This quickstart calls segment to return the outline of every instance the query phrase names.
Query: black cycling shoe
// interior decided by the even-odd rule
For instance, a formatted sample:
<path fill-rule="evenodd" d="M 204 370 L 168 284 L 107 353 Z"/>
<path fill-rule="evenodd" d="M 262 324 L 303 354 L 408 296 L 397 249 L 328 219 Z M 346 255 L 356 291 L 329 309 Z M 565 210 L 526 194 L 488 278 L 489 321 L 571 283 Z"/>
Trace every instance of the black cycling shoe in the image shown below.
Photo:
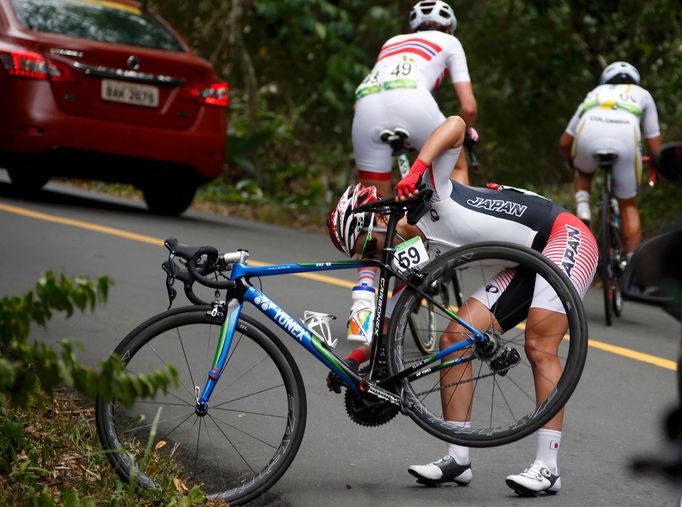
<path fill-rule="evenodd" d="M 429 486 L 434 486 L 448 482 L 453 482 L 461 486 L 466 486 L 471 482 L 472 476 L 471 467 L 470 463 L 465 465 L 458 464 L 455 459 L 450 456 L 446 456 L 434 462 L 424 465 L 412 465 L 408 467 L 408 472 L 412 475 L 417 478 L 417 482 Z"/>

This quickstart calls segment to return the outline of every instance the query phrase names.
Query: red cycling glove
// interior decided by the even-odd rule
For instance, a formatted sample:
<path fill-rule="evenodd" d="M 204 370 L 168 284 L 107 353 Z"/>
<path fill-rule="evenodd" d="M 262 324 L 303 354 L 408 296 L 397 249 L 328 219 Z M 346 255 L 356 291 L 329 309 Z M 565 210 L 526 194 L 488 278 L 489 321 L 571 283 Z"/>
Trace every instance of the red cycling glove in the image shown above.
<path fill-rule="evenodd" d="M 400 198 L 408 198 L 410 194 L 417 194 L 417 184 L 423 174 L 427 169 L 428 165 L 420 159 L 416 159 L 407 175 L 399 181 L 396 187 L 396 196 Z"/>

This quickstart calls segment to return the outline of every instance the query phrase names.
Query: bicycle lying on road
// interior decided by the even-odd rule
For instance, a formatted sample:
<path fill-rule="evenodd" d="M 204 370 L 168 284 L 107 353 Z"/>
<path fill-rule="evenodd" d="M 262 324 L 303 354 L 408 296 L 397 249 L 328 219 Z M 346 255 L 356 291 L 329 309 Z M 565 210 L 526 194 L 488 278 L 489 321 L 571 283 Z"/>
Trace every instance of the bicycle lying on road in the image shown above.
<path fill-rule="evenodd" d="M 177 385 L 151 399 L 140 399 L 131 407 L 98 399 L 95 406 L 98 435 L 109 460 L 121 478 L 145 488 L 155 488 L 159 477 L 170 472 L 148 465 L 144 453 L 155 452 L 174 462 L 185 486 L 199 485 L 208 495 L 239 504 L 252 500 L 274 485 L 291 464 L 302 441 L 307 415 L 305 386 L 295 360 L 278 336 L 260 321 L 269 320 L 324 365 L 346 385 L 345 402 L 349 418 L 363 426 L 381 426 L 400 413 L 408 415 L 420 428 L 445 441 L 472 447 L 505 445 L 528 435 L 544 425 L 565 405 L 580 379 L 587 351 L 587 328 L 582 303 L 573 286 L 557 266 L 533 250 L 502 243 L 480 243 L 451 250 L 421 268 L 404 269 L 395 259 L 395 248 L 384 248 L 380 259 L 369 259 L 256 266 L 248 266 L 249 253 L 242 250 L 220 254 L 214 247 L 188 247 L 171 238 L 165 244 L 171 254 L 164 264 L 171 303 L 176 294 L 174 282 L 179 280 L 193 305 L 168 310 L 151 318 L 131 331 L 114 350 L 131 373 L 138 375 L 175 364 L 180 375 Z M 429 290 L 444 273 L 456 271 L 466 297 L 497 274 L 510 268 L 545 280 L 558 296 L 567 317 L 568 329 L 557 351 L 562 372 L 547 398 L 536 400 L 533 373 L 524 348 L 524 324 L 532 294 L 516 294 L 513 311 L 522 316 L 520 325 L 505 332 L 475 328 L 466 321 L 466 311 L 444 306 Z M 323 319 L 310 325 L 292 316 L 254 281 L 273 276 L 350 269 L 374 266 L 380 271 L 370 364 L 356 371 L 333 352 L 333 341 Z M 409 330 L 413 314 L 433 312 L 441 334 L 452 320 L 464 329 L 459 342 L 428 355 L 414 347 Z M 391 246 L 398 221 L 406 214 L 415 223 L 428 209 L 424 199 L 407 204 L 388 199 L 363 205 L 355 211 L 388 214 L 387 244 Z M 441 394 L 443 389 L 463 389 L 469 394 L 470 428 L 456 426 L 443 418 Z M 387 334 L 382 333 L 391 278 L 406 284 L 394 309 Z M 218 291 L 213 302 L 204 302 L 193 289 L 196 283 Z M 241 312 L 247 302 L 259 312 L 259 320 Z M 456 373 L 456 380 L 441 386 L 441 374 Z"/>

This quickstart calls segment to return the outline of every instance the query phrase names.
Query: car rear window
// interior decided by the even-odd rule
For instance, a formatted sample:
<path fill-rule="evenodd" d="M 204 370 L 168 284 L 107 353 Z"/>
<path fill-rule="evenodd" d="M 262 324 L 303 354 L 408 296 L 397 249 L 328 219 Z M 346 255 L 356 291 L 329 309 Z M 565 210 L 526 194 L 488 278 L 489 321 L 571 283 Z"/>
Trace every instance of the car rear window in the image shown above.
<path fill-rule="evenodd" d="M 152 14 L 134 5 L 118 3 L 110 0 L 11 0 L 20 23 L 32 30 L 59 34 L 105 42 L 145 47 L 184 53 L 185 49 L 172 32 L 171 32 Z"/>

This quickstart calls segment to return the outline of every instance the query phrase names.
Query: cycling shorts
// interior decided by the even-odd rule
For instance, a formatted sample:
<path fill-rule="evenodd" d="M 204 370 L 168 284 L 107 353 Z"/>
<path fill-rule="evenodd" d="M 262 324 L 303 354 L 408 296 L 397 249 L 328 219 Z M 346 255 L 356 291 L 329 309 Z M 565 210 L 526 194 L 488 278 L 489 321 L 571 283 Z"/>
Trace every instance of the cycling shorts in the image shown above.
<path fill-rule="evenodd" d="M 445 119 L 431 93 L 423 88 L 386 90 L 365 96 L 356 102 L 352 128 L 352 140 L 356 164 L 360 178 L 390 181 L 392 176 L 392 151 L 389 145 L 380 140 L 381 131 L 401 128 L 407 131 L 409 135 L 408 144 L 419 151 L 430 135 Z M 440 156 L 438 163 L 448 164 L 450 172 L 454 167 L 458 154 L 453 150 L 449 150 Z"/>
<path fill-rule="evenodd" d="M 577 129 L 573 144 L 574 166 L 580 171 L 586 174 L 594 174 L 598 167 L 598 162 L 594 155 L 597 151 L 606 150 L 615 152 L 618 156 L 614 163 L 613 174 L 614 193 L 618 198 L 627 199 L 636 197 L 641 178 L 641 162 L 639 120 L 629 113 L 595 108 L 585 114 Z"/>
<path fill-rule="evenodd" d="M 504 331 L 510 329 L 526 319 L 529 308 L 541 308 L 565 314 L 563 305 L 557 295 L 544 278 L 519 268 L 507 268 L 494 276 L 478 289 L 472 296 L 492 311 Z M 558 266 L 567 276 L 576 289 L 581 299 L 586 294 L 596 271 L 598 259 L 598 249 L 597 242 L 587 226 L 575 216 L 567 212 L 557 215 L 547 242 L 541 253 Z M 518 301 L 528 301 L 528 305 L 519 305 Z"/>

